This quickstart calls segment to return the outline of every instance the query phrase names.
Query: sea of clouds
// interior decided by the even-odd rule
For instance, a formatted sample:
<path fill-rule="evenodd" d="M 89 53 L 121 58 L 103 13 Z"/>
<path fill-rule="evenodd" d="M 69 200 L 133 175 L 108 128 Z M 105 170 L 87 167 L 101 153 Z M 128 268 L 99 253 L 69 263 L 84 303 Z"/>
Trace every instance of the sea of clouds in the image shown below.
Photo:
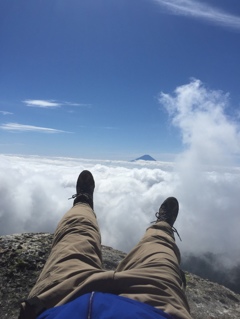
<path fill-rule="evenodd" d="M 175 225 L 182 238 L 182 242 L 177 239 L 178 245 L 183 252 L 201 253 L 208 251 L 222 255 L 224 263 L 229 266 L 239 260 L 240 252 L 239 210 L 240 204 L 240 168 L 239 161 L 240 147 L 239 124 L 227 115 L 228 96 L 218 91 L 211 91 L 198 80 L 193 79 L 190 83 L 179 87 L 171 94 L 160 93 L 159 101 L 169 114 L 171 123 L 179 129 L 185 149 L 173 162 L 145 162 L 107 161 L 70 158 L 47 158 L 32 156 L 0 155 L 0 235 L 27 232 L 53 232 L 59 220 L 72 204 L 72 200 L 68 200 L 75 191 L 76 181 L 79 173 L 86 168 L 93 173 L 96 184 L 94 199 L 94 205 L 102 235 L 102 243 L 127 252 L 139 241 L 145 230 L 155 218 L 155 213 L 164 199 L 169 196 L 177 197 L 180 204 L 180 213 Z"/>

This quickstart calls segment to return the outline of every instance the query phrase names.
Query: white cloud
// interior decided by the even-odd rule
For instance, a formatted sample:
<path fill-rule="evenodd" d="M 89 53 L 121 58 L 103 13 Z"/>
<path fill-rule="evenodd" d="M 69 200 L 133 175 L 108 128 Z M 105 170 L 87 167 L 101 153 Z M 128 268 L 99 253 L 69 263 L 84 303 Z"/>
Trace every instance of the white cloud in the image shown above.
<path fill-rule="evenodd" d="M 48 108 L 55 108 L 60 107 L 65 105 L 69 106 L 73 106 L 88 107 L 88 108 L 91 107 L 91 104 L 77 103 L 65 101 L 61 102 L 57 102 L 56 100 L 36 100 L 29 99 L 22 101 L 25 104 L 30 107 Z"/>
<path fill-rule="evenodd" d="M 25 125 L 16 123 L 8 123 L 0 125 L 0 129 L 8 131 L 13 131 L 30 132 L 49 133 L 71 133 L 69 132 L 68 132 L 51 128 L 41 127 L 29 125 Z"/>
<path fill-rule="evenodd" d="M 153 0 L 171 12 L 176 15 L 183 15 L 188 17 L 193 18 L 199 19 L 207 21 L 220 25 L 224 27 L 229 27 L 233 28 L 240 29 L 240 17 L 224 12 L 224 11 L 201 2 L 192 0 Z"/>
<path fill-rule="evenodd" d="M 4 111 L 0 111 L 1 114 L 6 115 L 12 115 L 13 113 L 12 112 Z"/>
<path fill-rule="evenodd" d="M 187 232 L 191 238 L 188 249 L 199 247 L 206 250 L 211 247 L 212 251 L 221 250 L 225 253 L 239 249 L 233 244 L 240 239 L 233 234 L 238 233 L 237 226 L 239 222 L 238 195 L 240 191 L 240 168 L 234 168 L 234 164 L 239 163 L 240 153 L 240 146 L 239 123 L 233 121 L 226 114 L 228 103 L 228 95 L 218 91 L 209 90 L 198 80 L 192 80 L 189 84 L 178 87 L 172 95 L 161 93 L 159 101 L 168 111 L 173 123 L 181 132 L 183 143 L 186 149 L 176 160 L 175 170 L 178 177 L 177 187 L 179 199 L 181 197 L 182 208 L 185 213 L 182 220 L 184 222 L 180 228 L 182 232 Z"/>
<path fill-rule="evenodd" d="M 193 79 L 189 84 L 178 87 L 172 95 L 161 93 L 159 100 L 167 110 L 172 119 L 173 125 L 179 128 L 182 136 L 182 140 L 188 149 L 188 156 L 195 156 L 191 159 L 194 166 L 201 164 L 207 165 L 212 164 L 227 164 L 227 159 L 232 160 L 234 155 L 240 155 L 240 143 L 239 126 L 227 116 L 225 112 L 228 106 L 228 94 L 224 94 L 220 91 L 216 91 L 210 90 L 204 87 L 201 81 Z"/>
<path fill-rule="evenodd" d="M 28 106 L 32 107 L 49 108 L 54 108 L 59 107 L 63 104 L 50 100 L 32 100 L 28 99 L 30 100 L 24 100 L 23 103 L 24 103 Z"/>
<path fill-rule="evenodd" d="M 63 215 L 72 205 L 72 200 L 67 200 L 75 191 L 75 184 L 79 173 L 84 169 L 88 169 L 93 173 L 96 183 L 96 187 L 94 195 L 94 205 L 102 235 L 103 244 L 108 245 L 121 250 L 128 251 L 136 244 L 152 221 L 155 220 L 155 213 L 164 199 L 169 196 L 176 196 L 180 203 L 180 211 L 176 226 L 183 240 L 182 242 L 177 241 L 182 251 L 198 252 L 199 250 L 206 251 L 223 252 L 231 254 L 233 262 L 239 257 L 239 215 L 240 169 L 234 168 L 224 169 L 220 168 L 213 171 L 206 171 L 200 180 L 191 181 L 187 171 L 185 176 L 182 171 L 175 170 L 176 164 L 159 162 L 139 163 L 112 161 L 104 161 L 62 158 L 23 157 L 0 155 L 0 234 L 5 234 L 25 232 L 53 232 L 58 222 Z"/>

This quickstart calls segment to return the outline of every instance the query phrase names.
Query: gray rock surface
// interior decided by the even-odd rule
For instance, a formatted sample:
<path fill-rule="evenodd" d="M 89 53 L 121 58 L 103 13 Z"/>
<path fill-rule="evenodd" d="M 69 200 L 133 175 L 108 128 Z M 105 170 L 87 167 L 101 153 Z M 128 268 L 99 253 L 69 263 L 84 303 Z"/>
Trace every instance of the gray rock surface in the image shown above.
<path fill-rule="evenodd" d="M 0 295 L 0 319 L 16 319 L 18 315 L 20 301 L 26 298 L 31 288 L 34 284 L 45 262 L 50 250 L 53 235 L 45 233 L 26 233 L 24 234 L 17 234 L 0 237 L 0 284 L 1 288 Z M 221 319 L 240 319 L 240 295 L 236 294 L 223 286 L 210 282 L 187 272 L 187 288 L 186 292 L 189 302 L 193 319 L 212 319 L 216 318 Z M 114 269 L 126 254 L 122 252 L 103 245 L 102 249 L 103 255 L 103 267 L 106 269 Z"/>

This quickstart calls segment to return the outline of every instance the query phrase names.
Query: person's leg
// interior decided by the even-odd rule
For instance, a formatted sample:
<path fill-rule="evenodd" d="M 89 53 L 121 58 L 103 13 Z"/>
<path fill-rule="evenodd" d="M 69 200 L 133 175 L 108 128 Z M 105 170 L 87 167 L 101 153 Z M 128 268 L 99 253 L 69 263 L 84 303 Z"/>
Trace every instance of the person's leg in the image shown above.
<path fill-rule="evenodd" d="M 92 274 L 102 270 L 101 251 L 101 239 L 95 214 L 89 205 L 84 203 L 77 204 L 67 212 L 58 225 L 54 235 L 53 244 L 50 254 L 44 267 L 35 285 L 29 295 L 29 299 L 37 295 L 42 299 L 46 300 L 47 306 L 51 307 L 57 304 L 70 293 L 82 282 Z"/>
<path fill-rule="evenodd" d="M 105 272 L 102 268 L 101 249 L 101 238 L 95 214 L 93 210 L 93 192 L 95 184 L 91 173 L 87 171 L 83 171 L 79 176 L 77 183 L 77 194 L 73 196 L 74 200 L 74 205 L 63 217 L 59 223 L 55 232 L 51 251 L 44 267 L 35 285 L 29 295 L 27 303 L 28 307 L 32 312 L 30 304 L 37 308 L 50 308 L 57 305 L 77 288 L 81 290 L 81 288 L 91 275 Z M 21 306 L 27 312 L 25 303 Z M 30 315 L 26 315 L 22 318 L 30 318 Z"/>
<path fill-rule="evenodd" d="M 189 306 L 183 288 L 182 278 L 179 266 L 180 262 L 180 253 L 175 241 L 172 226 L 177 216 L 178 208 L 173 206 L 177 203 L 176 199 L 170 198 L 160 207 L 157 223 L 148 228 L 144 236 L 137 246 L 133 249 L 119 265 L 114 276 L 118 286 L 121 291 L 120 295 L 146 303 L 162 310 L 170 314 L 183 319 L 190 319 Z M 169 209 L 174 213 L 169 215 Z"/>

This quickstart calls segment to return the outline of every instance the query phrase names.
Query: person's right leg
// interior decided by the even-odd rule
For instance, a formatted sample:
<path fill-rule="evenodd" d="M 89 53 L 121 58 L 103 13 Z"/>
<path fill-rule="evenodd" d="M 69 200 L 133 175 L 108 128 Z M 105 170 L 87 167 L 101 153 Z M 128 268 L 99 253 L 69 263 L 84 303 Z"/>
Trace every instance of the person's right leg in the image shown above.
<path fill-rule="evenodd" d="M 93 210 L 93 192 L 95 184 L 91 173 L 87 171 L 83 171 L 80 175 L 77 184 L 77 194 L 73 196 L 74 200 L 74 205 L 63 217 L 59 223 L 55 232 L 51 251 L 44 267 L 35 285 L 31 291 L 26 302 L 22 304 L 22 318 L 34 318 L 34 313 L 41 312 L 41 309 L 50 308 L 62 303 L 65 303 L 68 297 L 74 295 L 75 290 L 78 290 L 78 294 L 94 290 L 94 275 L 98 274 L 104 276 L 105 272 L 102 268 L 101 249 L 101 238 L 95 214 Z M 33 315 L 29 315 L 30 311 Z"/>
<path fill-rule="evenodd" d="M 29 298 L 37 296 L 45 300 L 49 308 L 57 304 L 70 293 L 82 282 L 94 273 L 102 271 L 101 252 L 101 239 L 95 214 L 89 205 L 84 203 L 79 203 L 70 209 L 64 216 L 58 225 L 55 232 L 51 252 L 41 273 L 35 285 L 29 294 Z"/>
<path fill-rule="evenodd" d="M 137 246 L 133 249 L 119 265 L 114 276 L 118 289 L 122 292 L 118 295 L 143 302 L 153 306 L 179 318 L 186 319 L 191 319 L 188 303 L 183 289 L 181 273 L 179 268 L 180 258 L 180 253 L 175 241 L 172 226 L 177 216 L 178 206 L 174 208 L 174 203 L 176 199 L 170 198 L 166 204 L 165 211 L 160 208 L 159 218 L 155 224 L 148 228 L 144 236 Z M 173 211 L 175 208 L 175 213 L 169 215 L 169 209 Z"/>

